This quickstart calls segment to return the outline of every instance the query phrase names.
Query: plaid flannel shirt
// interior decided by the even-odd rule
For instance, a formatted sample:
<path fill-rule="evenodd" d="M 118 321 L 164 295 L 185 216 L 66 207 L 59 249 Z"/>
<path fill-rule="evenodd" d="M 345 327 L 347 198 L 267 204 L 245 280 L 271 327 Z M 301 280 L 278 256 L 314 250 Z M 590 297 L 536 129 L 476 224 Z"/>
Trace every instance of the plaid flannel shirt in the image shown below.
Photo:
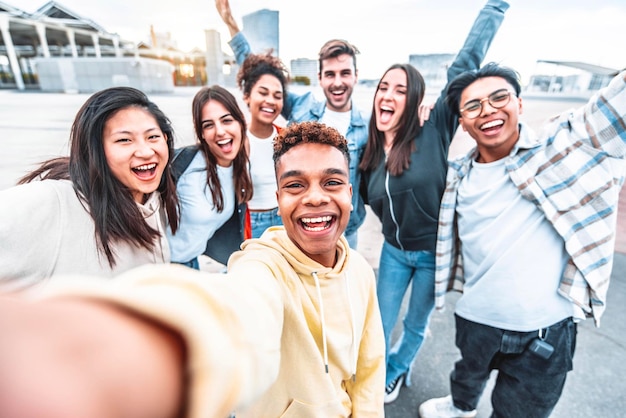
<path fill-rule="evenodd" d="M 521 122 L 519 140 L 505 162 L 507 172 L 523 197 L 533 202 L 549 221 L 564 241 L 566 250 L 570 257 L 560 282 L 559 292 L 581 308 L 587 317 L 592 316 L 597 327 L 605 307 L 613 260 L 619 193 L 624 180 L 626 148 L 626 70 L 613 79 L 607 87 L 600 91 L 583 107 L 563 114 L 553 120 L 537 135 Z M 450 162 L 446 187 L 441 204 L 436 255 L 435 303 L 438 310 L 443 308 L 447 290 L 462 291 L 464 280 L 461 250 L 456 221 L 456 204 L 458 188 L 477 152 L 475 148 L 464 156 Z"/>

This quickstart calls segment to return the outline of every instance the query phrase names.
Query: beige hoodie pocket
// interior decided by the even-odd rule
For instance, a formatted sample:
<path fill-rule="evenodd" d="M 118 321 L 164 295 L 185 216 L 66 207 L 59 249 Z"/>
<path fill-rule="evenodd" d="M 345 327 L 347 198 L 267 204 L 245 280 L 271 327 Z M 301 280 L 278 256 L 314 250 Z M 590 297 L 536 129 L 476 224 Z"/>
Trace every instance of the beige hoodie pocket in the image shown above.
<path fill-rule="evenodd" d="M 285 411 L 279 418 L 343 418 L 349 416 L 345 412 L 340 402 L 336 401 L 333 401 L 325 405 L 316 405 L 306 404 L 297 400 L 293 400 Z"/>

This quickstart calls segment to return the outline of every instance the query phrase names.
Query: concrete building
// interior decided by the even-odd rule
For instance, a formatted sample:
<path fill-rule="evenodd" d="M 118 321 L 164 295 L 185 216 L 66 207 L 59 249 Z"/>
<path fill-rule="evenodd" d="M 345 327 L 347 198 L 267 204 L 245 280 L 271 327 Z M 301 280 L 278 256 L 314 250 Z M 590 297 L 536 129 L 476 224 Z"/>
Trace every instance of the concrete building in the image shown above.
<path fill-rule="evenodd" d="M 35 89 L 59 92 L 90 92 L 120 84 L 131 85 L 147 92 L 171 92 L 174 86 L 182 86 L 214 84 L 234 86 L 238 68 L 233 57 L 223 52 L 219 31 L 205 30 L 206 51 L 196 50 L 188 52 L 180 51 L 170 33 L 150 27 L 150 42 L 134 42 L 125 40 L 118 34 L 109 32 L 92 20 L 82 16 L 55 1 L 49 1 L 32 14 L 0 1 L 0 88 L 17 89 Z M 243 17 L 243 29 L 255 52 L 265 52 L 271 48 L 277 56 L 279 51 L 279 12 L 263 9 Z"/>
<path fill-rule="evenodd" d="M 254 53 L 264 53 L 271 49 L 275 56 L 279 56 L 279 12 L 274 10 L 262 9 L 255 12 L 242 16 L 243 27 L 242 30 L 249 42 Z"/>
<path fill-rule="evenodd" d="M 538 97 L 547 95 L 566 98 L 589 98 L 599 89 L 606 86 L 614 76 L 618 74 L 619 70 L 590 64 L 582 62 L 564 61 L 538 60 L 535 70 L 523 92 L 525 97 Z"/>
<path fill-rule="evenodd" d="M 205 30 L 206 56 L 205 60 L 206 66 L 207 82 L 210 84 L 224 84 L 224 54 L 222 50 L 220 33 L 216 30 L 210 29 L 212 30 Z"/>
<path fill-rule="evenodd" d="M 307 58 L 299 58 L 290 61 L 290 72 L 292 83 L 314 86 L 319 86 L 318 69 L 318 62 L 319 61 Z"/>
<path fill-rule="evenodd" d="M 32 14 L 0 1 L 0 88 L 31 89 L 41 89 L 51 91 L 71 91 L 88 92 L 114 85 L 129 84 L 147 91 L 172 91 L 174 85 L 200 85 L 206 81 L 204 51 L 195 51 L 185 54 L 170 45 L 137 44 L 122 39 L 118 34 L 109 32 L 95 22 L 76 13 L 54 1 L 49 1 Z M 153 40 L 161 40 L 162 36 L 154 33 Z"/>
<path fill-rule="evenodd" d="M 249 43 L 253 53 L 265 53 L 271 49 L 273 55 L 278 56 L 279 50 L 279 12 L 267 9 L 264 9 L 242 16 L 243 25 L 242 30 Z M 206 66 L 208 83 L 213 84 L 217 83 L 227 86 L 235 86 L 236 82 L 236 76 L 239 68 L 234 57 L 229 50 L 227 53 L 222 50 L 220 33 L 215 30 L 211 29 L 205 31 L 206 37 Z"/>
<path fill-rule="evenodd" d="M 523 96 L 528 97 L 539 97 L 544 96 L 579 99 L 587 99 L 599 89 L 607 85 L 612 78 L 619 72 L 617 69 L 609 68 L 582 62 L 564 61 L 538 60 L 535 70 L 527 85 L 523 86 Z M 447 81 L 447 70 L 455 58 L 456 54 L 427 54 L 423 55 L 410 55 L 409 60 L 410 64 L 417 68 L 424 77 L 428 92 L 434 92 L 438 93 L 444 88 Z"/>
<path fill-rule="evenodd" d="M 417 69 L 422 75 L 426 85 L 427 93 L 438 93 L 445 87 L 447 80 L 447 69 L 453 61 L 456 55 L 454 54 L 413 54 L 409 56 L 409 63 Z"/>
<path fill-rule="evenodd" d="M 49 2 L 31 14 L 0 1 L 0 28 L 2 39 L 0 46 L 0 60 L 2 73 L 0 77 L 0 87 L 12 87 L 22 90 L 28 87 L 37 87 L 38 81 L 35 66 L 36 58 L 68 57 L 72 58 L 85 57 L 121 57 L 123 45 L 119 36 L 108 32 L 91 20 L 83 18 L 54 2 Z"/>

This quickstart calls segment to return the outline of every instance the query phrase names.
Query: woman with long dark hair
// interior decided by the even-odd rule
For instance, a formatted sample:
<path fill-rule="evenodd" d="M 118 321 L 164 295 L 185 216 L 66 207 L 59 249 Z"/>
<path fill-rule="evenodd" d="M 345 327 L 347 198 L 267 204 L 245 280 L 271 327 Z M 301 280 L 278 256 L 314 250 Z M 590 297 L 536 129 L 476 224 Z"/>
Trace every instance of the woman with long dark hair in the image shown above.
<path fill-rule="evenodd" d="M 0 283 L 5 287 L 18 289 L 38 282 L 53 275 L 78 273 L 100 276 L 111 276 L 141 264 L 169 262 L 169 250 L 165 236 L 166 216 L 173 229 L 178 228 L 177 197 L 168 162 L 173 154 L 174 133 L 170 121 L 156 105 L 141 91 L 128 87 L 116 87 L 100 91 L 92 95 L 79 110 L 71 127 L 69 156 L 50 159 L 22 178 L 16 186 L 0 192 Z"/>
<path fill-rule="evenodd" d="M 380 260 L 377 287 L 377 292 L 386 340 L 387 356 L 387 369 L 385 402 L 389 403 L 396 399 L 403 384 L 410 384 L 410 370 L 424 337 L 434 305 L 435 253 L 439 208 L 445 184 L 449 146 L 459 124 L 457 117 L 445 103 L 445 87 L 435 103 L 427 122 L 421 128 L 417 113 L 425 93 L 425 82 L 420 73 L 410 64 L 394 64 L 386 71 L 378 84 L 374 98 L 367 145 L 359 167 L 363 170 L 361 194 L 381 222 L 384 239 Z M 509 6 L 503 0 L 488 0 L 475 21 L 463 46 L 450 66 L 447 75 L 449 81 L 462 72 L 479 68 Z M 402 303 L 410 284 L 411 290 L 407 311 L 404 317 L 402 334 L 395 344 L 391 345 L 391 335 L 397 321 Z"/>
<path fill-rule="evenodd" d="M 180 151 L 190 154 L 190 159 L 185 165 L 177 179 L 177 191 L 180 202 L 180 222 L 177 232 L 173 227 L 168 229 L 167 234 L 172 253 L 171 260 L 199 270 L 198 257 L 207 251 L 207 243 L 233 216 L 241 221 L 233 222 L 234 227 L 225 233 L 224 239 L 236 243 L 232 250 L 236 250 L 244 238 L 242 229 L 244 224 L 246 205 L 252 195 L 252 184 L 248 170 L 249 160 L 244 142 L 246 135 L 246 123 L 245 118 L 234 96 L 225 88 L 215 85 L 210 87 L 204 87 L 196 93 L 192 103 L 192 117 L 197 143 Z M 173 164 L 178 165 L 177 160 L 182 157 L 177 154 Z M 217 246 L 225 246 L 226 242 L 219 242 Z M 228 254 L 223 259 L 217 261 L 226 262 Z"/>

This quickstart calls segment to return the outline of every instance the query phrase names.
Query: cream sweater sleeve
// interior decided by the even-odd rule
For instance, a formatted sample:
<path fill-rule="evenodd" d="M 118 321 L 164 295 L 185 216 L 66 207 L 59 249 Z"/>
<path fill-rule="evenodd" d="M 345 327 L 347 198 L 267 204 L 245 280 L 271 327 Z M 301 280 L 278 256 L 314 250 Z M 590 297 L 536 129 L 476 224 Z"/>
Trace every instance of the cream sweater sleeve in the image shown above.
<path fill-rule="evenodd" d="M 45 290 L 45 297 L 74 295 L 112 302 L 171 327 L 182 335 L 187 345 L 189 382 L 187 418 L 224 417 L 237 408 L 245 407 L 269 387 L 278 375 L 283 311 L 277 284 L 271 275 L 213 274 L 194 270 L 178 265 L 148 265 L 131 270 L 108 282 L 85 280 L 78 281 L 79 277 L 67 277 L 57 280 Z"/>
<path fill-rule="evenodd" d="M 59 249 L 62 233 L 61 227 L 64 214 L 61 209 L 61 201 L 54 181 L 35 181 L 28 184 L 13 187 L 0 192 L 0 288 L 4 291 L 12 291 L 28 287 L 39 282 L 52 274 Z"/>

